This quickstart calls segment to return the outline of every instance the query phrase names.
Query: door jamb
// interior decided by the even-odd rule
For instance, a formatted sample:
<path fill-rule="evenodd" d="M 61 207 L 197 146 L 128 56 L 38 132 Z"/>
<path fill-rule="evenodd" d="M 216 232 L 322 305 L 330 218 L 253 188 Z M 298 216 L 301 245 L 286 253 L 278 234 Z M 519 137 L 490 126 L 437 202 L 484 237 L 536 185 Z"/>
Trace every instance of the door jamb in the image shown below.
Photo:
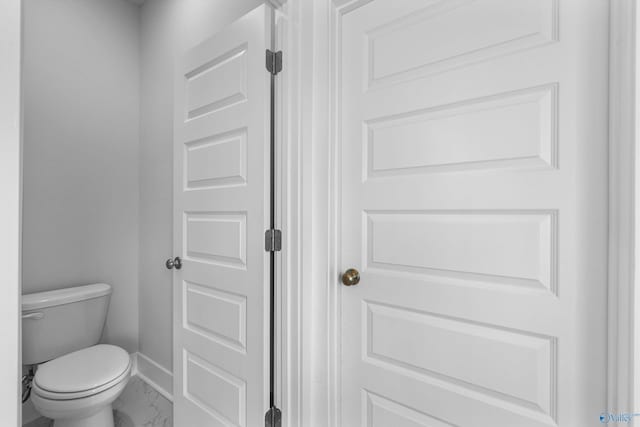
<path fill-rule="evenodd" d="M 282 427 L 302 426 L 300 419 L 301 409 L 301 373 L 300 348 L 302 344 L 300 314 L 300 295 L 302 291 L 300 276 L 301 239 L 300 226 L 300 195 L 299 152 L 300 148 L 299 123 L 302 117 L 297 107 L 299 103 L 299 53 L 297 28 L 298 2 L 291 2 L 284 0 L 267 0 L 275 11 L 275 36 L 274 45 L 275 51 L 282 51 L 283 66 L 277 77 L 275 100 L 276 125 L 276 222 L 275 227 L 282 230 L 282 249 L 276 259 L 276 383 L 276 403 L 282 411 Z"/>
<path fill-rule="evenodd" d="M 640 331 L 635 325 L 635 312 L 639 302 L 634 289 L 636 272 L 635 249 L 638 231 L 636 213 L 636 204 L 638 187 L 635 171 L 638 160 L 636 146 L 637 119 L 636 108 L 639 99 L 636 84 L 636 74 L 638 69 L 636 24 L 638 20 L 635 0 L 611 0 L 610 4 L 609 125 L 609 267 L 608 290 L 608 321 L 607 412 L 635 412 L 640 406 L 636 400 L 639 396 L 638 390 L 640 385 L 634 365 L 640 361 L 637 335 Z"/>
<path fill-rule="evenodd" d="M 290 205 L 296 205 L 299 217 L 298 240 L 299 256 L 296 270 L 300 284 L 298 305 L 299 321 L 298 331 L 299 365 L 297 388 L 300 398 L 299 426 L 308 427 L 340 427 L 341 400 L 340 367 L 340 299 L 342 288 L 338 285 L 339 271 L 339 225 L 340 201 L 339 192 L 340 168 L 337 100 L 339 95 L 339 62 L 338 40 L 342 15 L 371 0 L 300 0 L 293 2 L 289 37 L 299 43 L 298 49 L 291 52 L 298 66 L 298 83 L 295 87 L 298 104 L 297 118 L 299 122 L 297 130 L 298 157 L 290 165 L 295 169 L 298 180 L 298 194 L 285 193 Z"/>

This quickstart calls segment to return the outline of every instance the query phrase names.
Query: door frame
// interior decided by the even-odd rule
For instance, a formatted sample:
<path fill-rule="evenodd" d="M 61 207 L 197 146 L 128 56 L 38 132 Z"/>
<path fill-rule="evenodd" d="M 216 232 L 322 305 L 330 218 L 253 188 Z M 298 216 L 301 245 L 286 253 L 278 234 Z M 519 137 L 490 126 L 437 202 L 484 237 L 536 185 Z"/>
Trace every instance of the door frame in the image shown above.
<path fill-rule="evenodd" d="M 21 0 L 11 0 L 0 3 L 0 55 L 3 65 L 0 69 L 0 191 L 3 202 L 0 207 L 0 269 L 3 273 L 2 290 L 0 297 L 0 334 L 3 338 L 5 349 L 0 355 L 0 405 L 3 421 L 20 426 L 22 424 L 20 391 L 21 363 L 21 264 L 21 213 L 22 195 L 21 158 L 22 144 L 21 51 Z"/>
<path fill-rule="evenodd" d="M 296 83 L 288 86 L 299 103 L 300 111 L 291 111 L 290 118 L 300 121 L 293 133 L 289 127 L 290 143 L 296 156 L 285 159 L 290 176 L 297 185 L 285 192 L 283 206 L 298 214 L 296 227 L 285 228 L 285 233 L 296 243 L 290 248 L 300 254 L 287 264 L 287 277 L 296 279 L 296 301 L 289 300 L 285 313 L 296 313 L 299 323 L 292 328 L 297 334 L 286 336 L 285 349 L 297 349 L 295 365 L 286 366 L 284 375 L 288 377 L 287 389 L 298 397 L 298 422 L 289 425 L 340 427 L 341 400 L 340 367 L 340 319 L 341 287 L 336 285 L 339 276 L 340 196 L 340 143 L 338 129 L 338 40 L 342 15 L 368 0 L 301 0 L 291 5 L 287 37 L 299 43 L 296 50 L 289 50 L 289 60 L 297 64 Z M 636 183 L 635 166 L 640 161 L 636 156 L 636 105 L 640 99 L 636 90 L 637 55 L 636 24 L 638 20 L 635 0 L 610 0 L 609 151 L 609 231 L 608 326 L 607 407 L 602 411 L 640 411 L 640 372 L 635 373 L 634 364 L 640 366 L 640 327 L 634 325 L 635 306 L 640 307 L 640 295 L 635 294 L 635 247 L 640 225 L 636 227 L 636 200 L 640 200 L 640 182 Z"/>
<path fill-rule="evenodd" d="M 633 412 L 640 407 L 638 388 L 640 384 L 639 373 L 634 365 L 640 366 L 640 340 L 637 336 L 640 330 L 636 325 L 634 312 L 638 306 L 638 296 L 635 292 L 636 262 L 636 243 L 640 229 L 636 216 L 637 191 L 640 187 L 635 170 L 638 163 L 636 140 L 638 121 L 636 113 L 639 99 L 636 74 L 640 69 L 637 63 L 638 36 L 636 28 L 639 18 L 635 0 L 611 0 L 610 4 L 609 125 L 609 270 L 608 293 L 608 387 L 607 394 L 609 410 Z"/>

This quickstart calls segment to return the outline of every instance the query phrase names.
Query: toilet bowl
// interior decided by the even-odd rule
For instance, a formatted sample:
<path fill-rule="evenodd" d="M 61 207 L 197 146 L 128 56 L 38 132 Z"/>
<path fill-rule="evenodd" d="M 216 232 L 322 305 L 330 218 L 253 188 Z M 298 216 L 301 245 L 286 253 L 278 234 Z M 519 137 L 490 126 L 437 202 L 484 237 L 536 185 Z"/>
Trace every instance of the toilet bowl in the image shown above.
<path fill-rule="evenodd" d="M 99 344 L 106 318 L 112 289 L 109 284 L 97 283 L 23 295 L 22 302 L 22 363 L 30 369 L 37 367 L 32 383 L 31 399 L 36 409 L 44 416 L 53 419 L 55 427 L 114 427 L 112 403 L 124 390 L 131 372 L 131 361 L 128 353 L 123 349 L 113 345 Z"/>
<path fill-rule="evenodd" d="M 123 391 L 130 377 L 131 367 L 130 356 L 122 349 L 112 345 L 96 345 L 63 356 L 41 365 L 35 375 L 32 387 L 32 400 L 36 409 L 43 415 L 54 420 L 54 427 L 113 427 L 112 403 Z"/>

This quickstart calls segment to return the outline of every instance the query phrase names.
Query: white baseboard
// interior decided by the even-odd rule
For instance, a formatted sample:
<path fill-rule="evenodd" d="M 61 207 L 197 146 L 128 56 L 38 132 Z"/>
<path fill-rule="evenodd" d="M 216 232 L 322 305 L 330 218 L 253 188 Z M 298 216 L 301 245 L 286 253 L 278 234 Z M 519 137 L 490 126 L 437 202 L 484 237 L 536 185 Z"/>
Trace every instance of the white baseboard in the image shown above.
<path fill-rule="evenodd" d="M 173 402 L 173 397 L 172 393 L 173 387 L 173 375 L 171 372 L 140 352 L 132 353 L 133 369 L 132 374 L 136 375 L 153 387 L 163 396 Z"/>

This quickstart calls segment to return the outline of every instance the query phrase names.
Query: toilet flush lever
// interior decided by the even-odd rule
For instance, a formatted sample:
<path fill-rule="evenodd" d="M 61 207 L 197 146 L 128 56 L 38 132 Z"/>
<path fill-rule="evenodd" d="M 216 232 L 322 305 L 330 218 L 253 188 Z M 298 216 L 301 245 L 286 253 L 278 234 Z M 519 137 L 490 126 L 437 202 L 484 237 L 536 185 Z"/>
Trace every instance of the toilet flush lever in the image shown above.
<path fill-rule="evenodd" d="M 45 315 L 41 312 L 36 312 L 32 313 L 24 314 L 22 316 L 22 319 L 28 319 L 39 320 L 43 318 L 44 316 Z"/>
<path fill-rule="evenodd" d="M 165 263 L 165 265 L 167 269 L 171 269 L 176 268 L 174 269 L 180 270 L 182 266 L 182 263 L 180 257 L 176 257 L 173 259 L 169 258 Z"/>

